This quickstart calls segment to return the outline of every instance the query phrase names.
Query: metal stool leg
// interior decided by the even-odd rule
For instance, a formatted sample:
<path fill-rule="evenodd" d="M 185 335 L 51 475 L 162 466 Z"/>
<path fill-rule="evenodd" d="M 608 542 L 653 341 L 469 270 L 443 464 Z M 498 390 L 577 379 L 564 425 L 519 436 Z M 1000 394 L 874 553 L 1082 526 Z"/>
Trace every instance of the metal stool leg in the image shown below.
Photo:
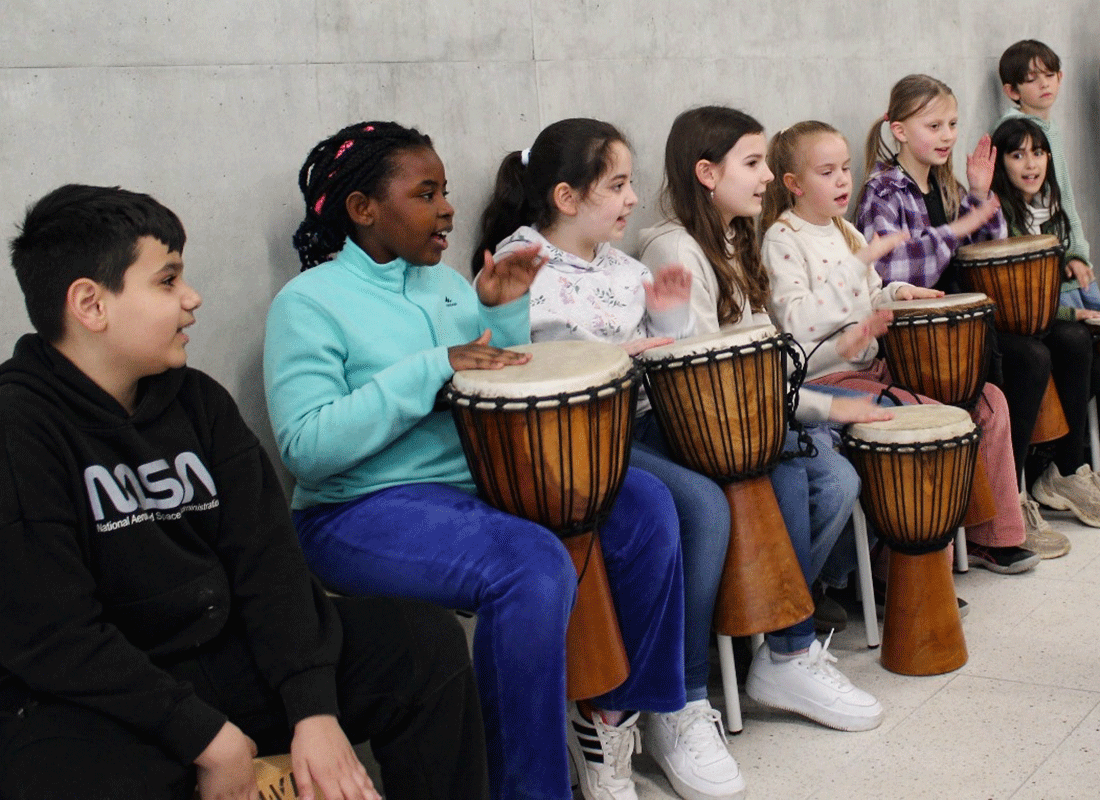
<path fill-rule="evenodd" d="M 731 637 L 723 634 L 717 634 L 717 643 L 726 709 L 725 718 L 726 729 L 731 734 L 739 734 L 743 729 L 743 725 L 740 708 L 737 678 L 733 654 Z"/>
<path fill-rule="evenodd" d="M 965 535 L 965 528 L 959 526 L 955 540 L 955 553 L 956 571 L 960 573 L 964 573 L 969 571 L 969 566 L 967 554 L 967 543 Z"/>
<path fill-rule="evenodd" d="M 866 518 L 861 506 L 858 502 L 854 505 L 852 517 L 857 555 L 857 574 L 866 632 L 867 646 L 872 649 L 881 645 L 873 588 L 872 567 L 870 560 Z"/>

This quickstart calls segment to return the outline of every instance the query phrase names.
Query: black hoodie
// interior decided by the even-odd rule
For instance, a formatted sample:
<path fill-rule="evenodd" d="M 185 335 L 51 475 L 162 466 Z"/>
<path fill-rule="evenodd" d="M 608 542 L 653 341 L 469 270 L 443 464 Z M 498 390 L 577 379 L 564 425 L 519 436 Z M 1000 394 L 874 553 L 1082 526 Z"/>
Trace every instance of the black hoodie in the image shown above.
<path fill-rule="evenodd" d="M 0 367 L 0 688 L 35 691 L 100 711 L 141 732 L 186 763 L 199 756 L 227 718 L 162 668 L 228 629 L 243 635 L 265 680 L 281 696 L 291 725 L 310 714 L 336 714 L 335 666 L 342 640 L 336 611 L 307 570 L 278 480 L 266 455 L 225 390 L 207 375 L 186 367 L 142 379 L 133 416 L 38 335 L 20 338 L 12 358 Z"/>

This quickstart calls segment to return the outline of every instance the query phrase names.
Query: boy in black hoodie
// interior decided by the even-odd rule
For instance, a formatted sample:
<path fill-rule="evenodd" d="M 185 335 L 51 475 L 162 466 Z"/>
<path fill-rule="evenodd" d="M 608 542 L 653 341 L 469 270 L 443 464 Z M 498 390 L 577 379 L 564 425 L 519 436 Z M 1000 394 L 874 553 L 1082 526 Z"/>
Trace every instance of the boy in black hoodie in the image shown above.
<path fill-rule="evenodd" d="M 347 739 L 371 741 L 390 798 L 474 798 L 486 795 L 483 731 L 464 638 L 452 615 L 425 604 L 387 599 L 329 599 L 307 572 L 274 470 L 226 391 L 208 376 L 185 366 L 187 333 L 202 298 L 183 280 L 184 229 L 175 214 L 148 196 L 111 188 L 69 185 L 51 192 L 28 211 L 21 233 L 11 243 L 12 259 L 35 333 L 19 339 L 12 359 L 0 366 L 0 615 L 0 799 L 189 798 L 197 782 L 203 800 L 256 798 L 250 757 L 290 750 L 301 797 L 310 798 L 314 781 L 330 800 L 361 800 L 378 797 Z"/>

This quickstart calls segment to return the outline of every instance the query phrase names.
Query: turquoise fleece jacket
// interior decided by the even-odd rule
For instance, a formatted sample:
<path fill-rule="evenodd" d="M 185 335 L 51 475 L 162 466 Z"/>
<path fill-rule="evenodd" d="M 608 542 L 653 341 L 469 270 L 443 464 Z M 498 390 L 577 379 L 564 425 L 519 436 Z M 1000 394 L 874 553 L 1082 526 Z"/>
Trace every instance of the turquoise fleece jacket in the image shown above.
<path fill-rule="evenodd" d="M 449 410 L 435 410 L 438 392 L 453 373 L 446 349 L 472 341 L 487 327 L 493 331 L 491 344 L 501 347 L 529 341 L 529 296 L 496 308 L 483 307 L 467 280 L 446 265 L 414 266 L 401 259 L 379 265 L 349 239 L 337 257 L 294 278 L 276 295 L 268 314 L 264 353 L 264 381 L 269 413 L 282 460 L 297 480 L 291 507 L 301 509 L 324 503 L 340 503 L 389 486 L 439 481 L 472 492 L 474 487 Z"/>

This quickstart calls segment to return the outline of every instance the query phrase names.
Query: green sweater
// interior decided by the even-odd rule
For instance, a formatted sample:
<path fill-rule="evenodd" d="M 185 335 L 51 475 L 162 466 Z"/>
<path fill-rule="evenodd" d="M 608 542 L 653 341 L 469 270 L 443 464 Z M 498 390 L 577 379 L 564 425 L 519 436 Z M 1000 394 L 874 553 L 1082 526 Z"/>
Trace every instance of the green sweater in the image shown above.
<path fill-rule="evenodd" d="M 264 380 L 270 417 L 282 459 L 296 479 L 292 508 L 343 502 L 388 486 L 435 481 L 475 491 L 450 411 L 437 407 L 437 394 L 453 373 L 447 348 L 473 341 L 486 327 L 493 331 L 491 344 L 502 347 L 529 341 L 528 295 L 493 309 L 481 304 L 474 289 L 461 275 L 445 265 L 417 266 L 400 259 L 379 265 L 349 239 L 337 257 L 294 278 L 275 297 L 268 315 L 264 356 Z"/>

